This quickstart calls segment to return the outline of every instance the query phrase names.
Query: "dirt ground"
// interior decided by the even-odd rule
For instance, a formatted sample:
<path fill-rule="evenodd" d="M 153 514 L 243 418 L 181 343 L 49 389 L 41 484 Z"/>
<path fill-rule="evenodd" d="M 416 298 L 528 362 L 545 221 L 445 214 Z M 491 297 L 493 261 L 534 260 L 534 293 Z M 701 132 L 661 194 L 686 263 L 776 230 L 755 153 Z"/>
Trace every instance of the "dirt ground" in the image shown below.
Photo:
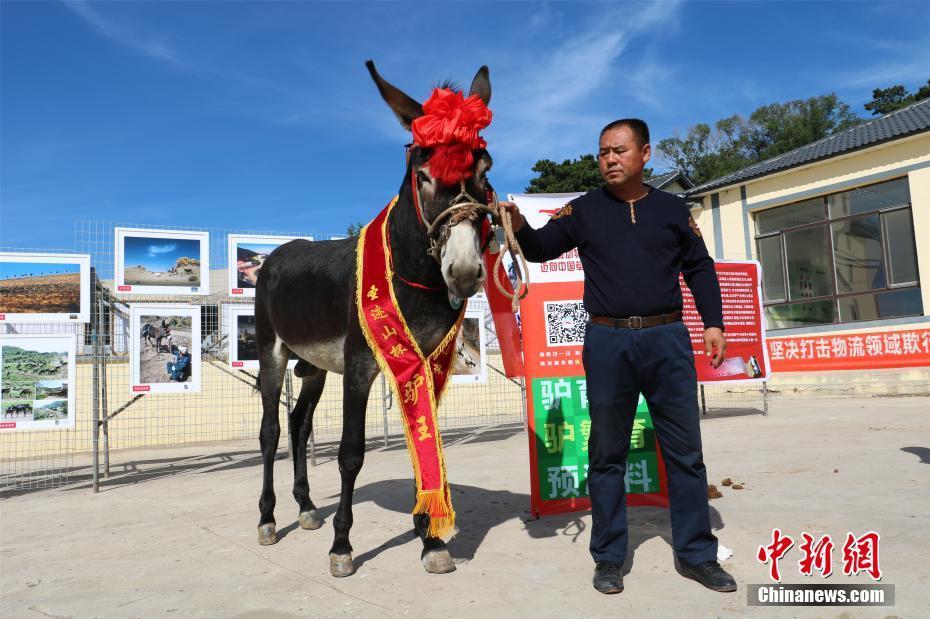
<path fill-rule="evenodd" d="M 166 338 L 158 351 L 150 344 L 142 342 L 140 357 L 140 384 L 170 383 L 166 369 L 166 364 L 174 359 L 173 355 L 168 351 L 169 346 Z M 179 347 L 185 346 L 191 351 L 191 328 L 185 329 L 175 327 L 170 331 L 173 338 L 171 345 Z M 189 372 L 184 382 L 189 382 L 192 374 Z M 199 363 L 201 360 L 192 358 L 191 363 Z"/>
<path fill-rule="evenodd" d="M 843 617 L 930 617 L 930 576 L 925 555 L 930 542 L 930 397 L 903 398 L 781 399 L 771 403 L 769 416 L 736 412 L 705 417 L 701 425 L 709 479 L 724 495 L 710 503 L 714 534 L 735 553 L 723 564 L 740 583 L 737 593 L 718 594 L 680 576 L 674 569 L 668 511 L 655 508 L 630 508 L 630 547 L 623 594 L 604 596 L 591 588 L 592 562 L 587 550 L 592 517 L 586 512 L 534 518 L 529 514 L 527 436 L 520 429 L 485 429 L 447 447 L 447 459 L 459 529 L 448 544 L 458 570 L 446 575 L 428 575 L 419 563 L 421 545 L 411 532 L 412 478 L 410 460 L 401 442 L 368 453 L 356 487 L 352 536 L 357 572 L 344 580 L 330 577 L 327 557 L 340 487 L 334 449 L 321 447 L 319 465 L 309 471 L 311 494 L 326 522 L 319 531 L 302 530 L 296 522 L 298 510 L 291 496 L 292 473 L 283 446 L 276 467 L 278 544 L 258 546 L 256 529 L 262 473 L 255 439 L 246 443 L 117 452 L 112 455 L 112 477 L 92 494 L 85 459 L 76 460 L 75 484 L 61 489 L 24 492 L 0 502 L 0 617 L 141 617 L 174 616 L 243 617 L 361 616 L 466 617 Z M 895 585 L 894 607 L 748 607 L 747 585 L 769 583 L 768 568 L 755 558 L 760 545 L 769 544 L 775 527 L 798 541 L 803 531 L 834 538 L 834 574 L 827 578 L 799 574 L 797 545 L 780 561 L 783 583 L 871 584 L 868 575 L 843 575 L 842 540 L 848 533 L 880 532 L 881 583 Z M 745 486 L 740 491 L 720 484 L 726 477 Z"/>
<path fill-rule="evenodd" d="M 198 287 L 201 285 L 200 270 L 199 266 L 187 267 L 193 270 L 191 274 L 173 274 L 166 272 L 152 272 L 142 267 L 134 266 L 126 266 L 124 276 L 124 283 L 128 285 L 151 286 L 187 286 Z"/>
<path fill-rule="evenodd" d="M 80 275 L 76 273 L 65 275 L 54 275 L 0 280 L 0 313 L 78 313 L 80 309 Z"/>

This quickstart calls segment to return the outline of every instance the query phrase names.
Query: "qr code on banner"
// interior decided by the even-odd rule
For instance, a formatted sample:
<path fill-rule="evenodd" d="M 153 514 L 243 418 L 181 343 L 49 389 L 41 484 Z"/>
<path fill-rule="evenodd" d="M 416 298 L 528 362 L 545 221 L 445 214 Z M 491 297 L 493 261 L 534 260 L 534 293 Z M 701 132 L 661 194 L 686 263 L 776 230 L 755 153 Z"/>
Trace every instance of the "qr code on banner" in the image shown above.
<path fill-rule="evenodd" d="M 587 314 L 582 301 L 555 301 L 545 303 L 546 332 L 547 342 L 550 346 L 555 345 L 579 345 L 583 344 Z"/>

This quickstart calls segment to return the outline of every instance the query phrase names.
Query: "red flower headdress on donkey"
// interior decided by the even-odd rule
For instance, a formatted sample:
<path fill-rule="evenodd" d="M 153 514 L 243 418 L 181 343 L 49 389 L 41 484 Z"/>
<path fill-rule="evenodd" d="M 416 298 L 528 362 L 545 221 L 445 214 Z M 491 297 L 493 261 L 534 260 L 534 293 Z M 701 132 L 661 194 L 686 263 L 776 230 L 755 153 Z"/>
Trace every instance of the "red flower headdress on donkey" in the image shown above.
<path fill-rule="evenodd" d="M 423 105 L 424 115 L 414 119 L 411 126 L 414 143 L 420 147 L 433 149 L 428 166 L 431 176 L 444 185 L 452 185 L 470 177 L 474 160 L 472 150 L 486 147 L 486 141 L 477 134 L 491 123 L 492 114 L 484 102 L 475 94 L 465 98 L 461 93 L 445 88 L 436 88 Z"/>

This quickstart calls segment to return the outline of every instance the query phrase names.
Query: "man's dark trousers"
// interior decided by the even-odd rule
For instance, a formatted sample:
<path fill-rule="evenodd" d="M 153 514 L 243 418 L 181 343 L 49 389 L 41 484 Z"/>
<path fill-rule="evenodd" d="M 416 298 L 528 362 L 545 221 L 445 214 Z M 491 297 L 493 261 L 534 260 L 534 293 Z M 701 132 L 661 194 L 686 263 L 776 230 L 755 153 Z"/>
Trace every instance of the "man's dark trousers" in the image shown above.
<path fill-rule="evenodd" d="M 593 522 L 590 550 L 595 562 L 604 560 L 622 563 L 626 560 L 628 541 L 627 512 L 624 480 L 634 417 L 640 392 L 644 395 L 651 414 L 667 472 L 673 547 L 680 560 L 691 565 L 717 559 L 717 540 L 711 531 L 708 503 L 706 471 L 702 454 L 694 357 L 687 329 L 682 322 L 639 329 L 617 328 L 588 322 L 583 352 L 590 415 L 592 423 L 589 445 L 588 490 L 591 498 Z"/>

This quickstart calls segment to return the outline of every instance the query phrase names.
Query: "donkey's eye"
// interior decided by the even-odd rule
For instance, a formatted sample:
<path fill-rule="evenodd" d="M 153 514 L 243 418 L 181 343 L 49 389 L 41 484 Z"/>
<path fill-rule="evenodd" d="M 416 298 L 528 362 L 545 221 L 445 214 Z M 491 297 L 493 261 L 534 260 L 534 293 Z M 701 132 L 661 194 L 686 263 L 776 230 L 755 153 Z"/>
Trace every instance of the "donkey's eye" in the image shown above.
<path fill-rule="evenodd" d="M 417 177 L 418 181 L 422 184 L 431 184 L 431 179 L 428 174 L 423 171 L 419 170 L 417 173 Z"/>

